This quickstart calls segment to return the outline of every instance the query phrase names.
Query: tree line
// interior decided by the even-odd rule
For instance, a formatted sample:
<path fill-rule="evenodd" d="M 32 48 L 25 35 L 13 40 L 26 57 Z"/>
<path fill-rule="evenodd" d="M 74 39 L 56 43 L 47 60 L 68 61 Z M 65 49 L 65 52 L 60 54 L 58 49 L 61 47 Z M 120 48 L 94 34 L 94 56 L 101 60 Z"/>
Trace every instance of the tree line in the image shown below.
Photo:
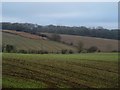
<path fill-rule="evenodd" d="M 120 40 L 120 36 L 117 36 L 120 34 L 119 30 L 120 31 L 119 29 L 111 29 L 113 30 L 106 29 L 102 27 L 92 28 L 88 28 L 84 26 L 77 27 L 73 26 L 75 27 L 64 26 L 60 26 L 50 25 L 44 26 L 35 24 L 27 23 L 15 23 L 5 22 L 0 23 L 2 24 L 2 29 L 13 30 L 26 32 L 38 35 L 41 35 L 41 32 L 53 33 L 62 34 L 75 35 L 86 36 L 95 37 L 102 38 L 113 39 Z"/>
<path fill-rule="evenodd" d="M 56 54 L 68 54 L 81 53 L 87 53 L 100 52 L 100 50 L 95 46 L 89 47 L 91 48 L 85 49 L 83 48 L 83 44 L 79 43 L 77 47 L 78 51 L 68 50 L 69 49 L 64 49 L 57 51 L 49 52 L 51 51 L 43 50 L 22 50 L 24 49 L 17 50 L 15 46 L 13 45 L 8 44 L 4 45 L 2 45 L 2 52 L 11 53 L 18 53 L 31 54 L 51 54 L 49 53 L 53 54 L 51 53 Z"/>
<path fill-rule="evenodd" d="M 71 54 L 75 52 L 71 50 L 63 49 L 58 51 L 54 51 L 40 50 L 25 50 L 23 49 L 17 50 L 14 45 L 7 44 L 5 45 L 6 44 L 2 45 L 2 52 L 9 53 L 18 53 L 31 54 L 47 54 L 51 53 L 56 54 Z"/>

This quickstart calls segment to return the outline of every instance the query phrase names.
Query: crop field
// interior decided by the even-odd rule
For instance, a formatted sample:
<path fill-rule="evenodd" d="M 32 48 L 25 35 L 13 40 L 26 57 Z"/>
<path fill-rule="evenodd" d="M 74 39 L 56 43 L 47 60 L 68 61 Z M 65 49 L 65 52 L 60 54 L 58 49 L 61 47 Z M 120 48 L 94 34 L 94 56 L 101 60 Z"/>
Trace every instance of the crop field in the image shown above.
<path fill-rule="evenodd" d="M 76 46 L 80 40 L 84 45 L 84 48 L 88 48 L 92 46 L 96 46 L 102 51 L 111 51 L 118 50 L 118 40 L 107 39 L 101 38 L 92 37 L 82 36 L 70 35 L 60 34 L 61 38 L 61 41 L 68 43 L 72 43 L 71 42 Z M 48 35 L 50 38 L 51 34 L 49 33 L 42 33 Z"/>
<path fill-rule="evenodd" d="M 2 30 L 2 32 L 4 32 L 12 34 L 17 35 L 31 39 L 35 39 L 39 40 L 43 38 L 42 37 L 37 35 L 34 35 L 29 33 L 16 31 L 10 30 Z"/>
<path fill-rule="evenodd" d="M 4 46 L 5 43 L 5 45 L 8 44 L 15 46 L 16 49 L 19 50 L 47 50 L 49 52 L 55 52 L 63 50 L 61 49 L 66 49 L 76 51 L 78 50 L 74 47 L 64 44 L 62 44 L 62 43 L 49 40 L 45 40 L 39 39 L 41 40 L 29 38 L 18 35 L 13 34 L 4 32 L 2 34 L 2 40 L 3 38 L 2 42 Z"/>
<path fill-rule="evenodd" d="M 3 69 L 3 88 L 117 88 L 118 86 L 118 54 L 116 53 L 97 53 L 77 54 L 23 54 L 7 53 L 3 53 L 2 67 Z"/>

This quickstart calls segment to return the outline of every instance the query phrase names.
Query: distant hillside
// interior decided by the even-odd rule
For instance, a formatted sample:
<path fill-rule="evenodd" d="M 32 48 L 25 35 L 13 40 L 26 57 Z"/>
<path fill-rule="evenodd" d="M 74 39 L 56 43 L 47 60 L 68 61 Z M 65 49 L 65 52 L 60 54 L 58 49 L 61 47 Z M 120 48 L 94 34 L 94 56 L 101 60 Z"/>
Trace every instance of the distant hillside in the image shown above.
<path fill-rule="evenodd" d="M 39 38 L 41 39 L 36 38 L 38 39 L 33 38 L 35 39 L 31 38 L 30 37 L 29 39 L 30 35 L 31 34 L 27 34 L 29 35 L 29 37 L 23 37 L 25 36 L 18 35 L 18 31 L 17 34 L 13 33 L 13 35 L 11 31 L 11 33 L 3 31 L 2 36 L 3 42 L 2 40 L 3 46 L 5 44 L 9 44 L 15 46 L 17 50 L 46 50 L 50 52 L 55 52 L 63 50 L 61 49 L 66 49 L 76 51 L 76 48 L 68 45 L 53 41 L 46 39 L 46 40 Z M 27 33 L 24 34 L 26 35 Z M 37 35 L 36 37 L 38 37 Z"/>
<path fill-rule="evenodd" d="M 20 32 L 13 30 L 2 30 L 2 32 L 4 32 L 17 35 L 31 39 L 35 39 L 38 40 L 43 39 L 47 39 L 47 38 L 40 36 L 28 33 L 24 32 Z"/>
<path fill-rule="evenodd" d="M 35 24 L 27 23 L 13 23 L 7 22 L 4 22 L 0 23 L 1 25 L 2 23 L 2 29 L 7 30 L 13 30 L 22 31 L 38 35 L 42 32 L 49 33 L 56 33 L 61 34 L 74 35 L 83 36 L 96 37 L 103 38 L 120 40 L 120 37 L 118 35 L 120 34 L 119 30 L 120 31 L 119 29 L 111 29 L 113 30 L 106 29 L 102 27 L 93 28 L 89 28 L 84 26 L 76 27 L 77 26 L 72 27 L 68 26 L 60 26 L 50 25 L 44 26 Z"/>
<path fill-rule="evenodd" d="M 82 36 L 70 35 L 60 34 L 61 37 L 61 41 L 69 44 L 73 43 L 73 45 L 77 46 L 78 42 L 80 41 L 84 44 L 84 48 L 90 48 L 92 46 L 96 46 L 102 51 L 117 51 L 118 49 L 118 40 L 106 39 L 100 38 L 90 37 Z M 51 37 L 51 33 L 42 33 L 49 36 L 50 37 Z"/>

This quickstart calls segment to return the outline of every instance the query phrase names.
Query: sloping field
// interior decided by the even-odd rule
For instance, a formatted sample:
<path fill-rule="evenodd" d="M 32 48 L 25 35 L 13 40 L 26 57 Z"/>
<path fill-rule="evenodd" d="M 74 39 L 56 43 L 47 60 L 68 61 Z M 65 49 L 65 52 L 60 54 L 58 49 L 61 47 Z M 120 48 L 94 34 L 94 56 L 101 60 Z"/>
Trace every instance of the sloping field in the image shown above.
<path fill-rule="evenodd" d="M 9 33 L 3 32 L 2 35 L 3 39 L 2 37 L 3 41 L 2 41 L 4 46 L 4 44 L 7 44 L 14 45 L 15 46 L 17 50 L 22 50 L 20 49 L 27 50 L 46 50 L 50 52 L 51 52 L 54 51 L 52 52 L 60 51 L 62 49 L 66 49 L 76 51 L 76 48 L 75 48 L 71 46 L 66 45 L 58 42 L 48 40 L 38 39 L 40 40 L 36 39 L 33 39 L 25 37 L 22 36 Z"/>
<path fill-rule="evenodd" d="M 118 41 L 116 40 L 108 39 L 98 38 L 92 37 L 82 36 L 68 35 L 60 34 L 61 36 L 61 41 L 63 41 L 67 43 L 72 43 L 76 46 L 80 40 L 84 45 L 84 48 L 88 48 L 92 46 L 96 46 L 102 51 L 112 51 L 116 50 L 117 52 L 118 48 Z M 43 33 L 49 36 L 51 36 L 51 34 L 49 33 Z"/>
<path fill-rule="evenodd" d="M 0 47 L 3 47 L 2 46 L 2 32 L 0 30 Z M 1 49 L 2 48 L 0 48 L 0 49 Z"/>
<path fill-rule="evenodd" d="M 28 33 L 24 32 L 20 32 L 12 30 L 1 30 L 4 32 L 13 34 L 17 35 L 28 38 L 33 39 L 38 39 L 38 40 L 43 38 L 40 36 L 35 35 Z"/>
<path fill-rule="evenodd" d="M 42 55 L 38 54 L 21 54 L 3 53 L 3 79 L 3 88 L 63 88 L 61 87 L 68 88 L 117 88 L 118 86 L 118 54 L 116 53 L 94 53 L 80 54 L 76 54 L 68 55 L 70 54 L 65 55 L 57 54 L 46 54 Z"/>

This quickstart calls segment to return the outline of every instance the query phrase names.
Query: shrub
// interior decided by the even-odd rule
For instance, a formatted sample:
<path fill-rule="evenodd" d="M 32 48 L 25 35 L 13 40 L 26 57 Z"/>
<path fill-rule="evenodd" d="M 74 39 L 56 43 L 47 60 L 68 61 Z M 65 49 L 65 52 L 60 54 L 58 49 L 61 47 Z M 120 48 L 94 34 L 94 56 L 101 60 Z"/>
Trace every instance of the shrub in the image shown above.
<path fill-rule="evenodd" d="M 85 53 L 89 52 L 85 49 L 81 51 L 81 53 Z"/>
<path fill-rule="evenodd" d="M 75 53 L 71 50 L 70 49 L 68 53 L 70 54 L 72 54 Z"/>
<path fill-rule="evenodd" d="M 61 52 L 62 54 L 66 54 L 67 53 L 67 49 L 63 49 Z"/>
<path fill-rule="evenodd" d="M 98 52 L 101 52 L 101 50 L 98 50 Z"/>
<path fill-rule="evenodd" d="M 73 46 L 71 45 L 73 45 L 72 41 L 69 45 Z"/>
<path fill-rule="evenodd" d="M 61 36 L 58 34 L 52 34 L 51 38 L 49 39 L 56 41 L 61 41 Z"/>
<path fill-rule="evenodd" d="M 79 54 L 83 49 L 84 44 L 80 41 L 79 41 L 77 46 L 78 52 Z"/>
<path fill-rule="evenodd" d="M 117 50 L 113 50 L 112 52 L 119 52 Z"/>
<path fill-rule="evenodd" d="M 88 51 L 89 52 L 95 52 L 99 49 L 95 46 L 93 46 L 89 48 Z"/>
<path fill-rule="evenodd" d="M 18 53 L 25 53 L 23 54 L 29 53 L 25 50 L 19 50 Z"/>
<path fill-rule="evenodd" d="M 12 45 L 8 45 L 10 44 L 6 45 L 5 49 L 6 47 L 6 52 L 11 53 L 9 52 L 14 52 L 15 51 L 15 47 Z"/>
<path fill-rule="evenodd" d="M 48 51 L 44 51 L 43 50 L 44 54 L 48 54 Z"/>
<path fill-rule="evenodd" d="M 2 45 L 2 52 L 4 52 L 6 47 L 5 45 Z"/>

